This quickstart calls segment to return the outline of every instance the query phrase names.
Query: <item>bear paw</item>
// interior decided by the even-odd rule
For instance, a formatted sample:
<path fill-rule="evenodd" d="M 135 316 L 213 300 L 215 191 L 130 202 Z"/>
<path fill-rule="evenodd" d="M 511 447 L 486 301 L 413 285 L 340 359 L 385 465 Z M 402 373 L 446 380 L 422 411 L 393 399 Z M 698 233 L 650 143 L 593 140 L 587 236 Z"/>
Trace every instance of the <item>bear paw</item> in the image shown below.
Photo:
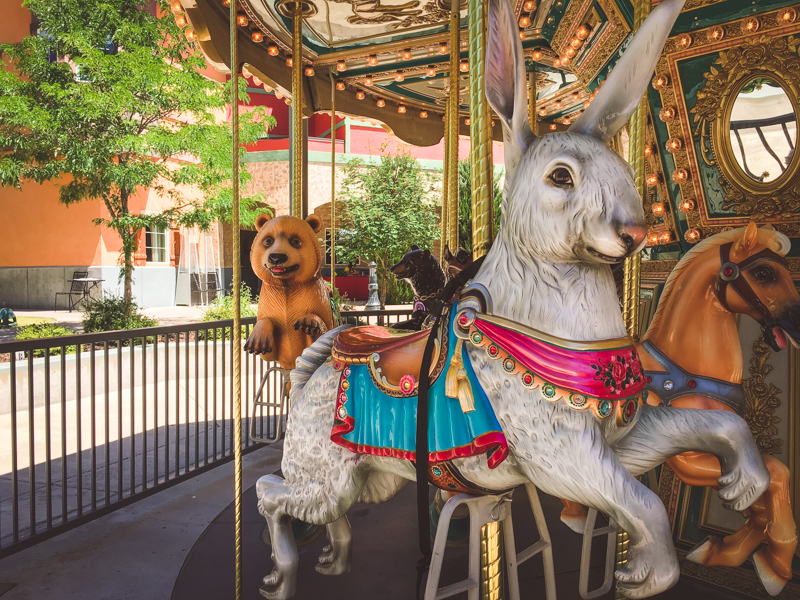
<path fill-rule="evenodd" d="M 320 318 L 315 315 L 307 315 L 297 320 L 294 325 L 294 329 L 311 336 L 317 337 L 325 333 L 326 327 Z"/>

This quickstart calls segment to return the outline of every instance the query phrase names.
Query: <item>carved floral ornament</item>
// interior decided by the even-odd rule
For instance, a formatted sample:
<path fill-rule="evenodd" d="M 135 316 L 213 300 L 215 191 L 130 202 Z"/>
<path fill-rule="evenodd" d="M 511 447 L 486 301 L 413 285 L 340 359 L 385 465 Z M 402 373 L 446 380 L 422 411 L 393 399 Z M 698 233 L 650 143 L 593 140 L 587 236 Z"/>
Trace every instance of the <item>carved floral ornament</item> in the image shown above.
<path fill-rule="evenodd" d="M 739 166 L 731 148 L 729 122 L 734 102 L 741 89 L 756 77 L 770 78 L 781 86 L 791 101 L 796 115 L 798 107 L 800 72 L 800 58 L 797 53 L 800 39 L 761 35 L 744 40 L 741 45 L 722 52 L 705 76 L 707 83 L 698 91 L 696 106 L 690 111 L 694 116 L 694 136 L 700 139 L 700 154 L 707 165 L 719 167 L 720 173 L 720 184 L 727 194 L 722 209 L 733 209 L 737 214 L 755 219 L 796 217 L 800 206 L 800 157 L 795 155 L 784 174 L 771 182 L 761 182 L 748 177 Z"/>

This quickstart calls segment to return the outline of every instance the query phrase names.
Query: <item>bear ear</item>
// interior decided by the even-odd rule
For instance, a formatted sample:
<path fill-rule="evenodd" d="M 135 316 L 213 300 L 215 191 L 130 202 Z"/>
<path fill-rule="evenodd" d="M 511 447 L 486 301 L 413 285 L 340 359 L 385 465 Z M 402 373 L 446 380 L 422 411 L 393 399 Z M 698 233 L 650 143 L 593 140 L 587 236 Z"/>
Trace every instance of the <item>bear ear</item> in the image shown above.
<path fill-rule="evenodd" d="M 421 249 L 416 244 L 412 244 L 411 246 L 411 250 L 414 251 Z"/>
<path fill-rule="evenodd" d="M 262 213 L 256 218 L 255 223 L 256 230 L 260 230 L 268 221 L 272 219 L 272 215 L 268 213 Z"/>
<path fill-rule="evenodd" d="M 306 221 L 311 227 L 314 232 L 317 233 L 323 228 L 324 223 L 322 219 L 318 215 L 314 214 L 310 214 L 306 219 Z"/>
<path fill-rule="evenodd" d="M 425 249 L 423 252 L 424 256 L 427 258 L 429 258 L 431 256 L 431 252 L 429 249 Z"/>

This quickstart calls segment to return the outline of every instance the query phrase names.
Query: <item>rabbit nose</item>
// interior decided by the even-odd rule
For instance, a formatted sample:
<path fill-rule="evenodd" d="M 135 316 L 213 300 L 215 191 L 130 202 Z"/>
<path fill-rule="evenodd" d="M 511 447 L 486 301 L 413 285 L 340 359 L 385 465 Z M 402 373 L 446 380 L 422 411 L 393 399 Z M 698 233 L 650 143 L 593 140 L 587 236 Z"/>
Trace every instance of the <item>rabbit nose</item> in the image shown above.
<path fill-rule="evenodd" d="M 624 225 L 619 233 L 619 234 L 622 241 L 625 245 L 627 253 L 630 253 L 638 249 L 645 240 L 646 232 L 646 228 L 638 225 Z"/>
<path fill-rule="evenodd" d="M 277 253 L 273 253 L 269 255 L 268 260 L 269 263 L 275 265 L 281 264 L 287 261 L 288 257 L 286 254 Z"/>

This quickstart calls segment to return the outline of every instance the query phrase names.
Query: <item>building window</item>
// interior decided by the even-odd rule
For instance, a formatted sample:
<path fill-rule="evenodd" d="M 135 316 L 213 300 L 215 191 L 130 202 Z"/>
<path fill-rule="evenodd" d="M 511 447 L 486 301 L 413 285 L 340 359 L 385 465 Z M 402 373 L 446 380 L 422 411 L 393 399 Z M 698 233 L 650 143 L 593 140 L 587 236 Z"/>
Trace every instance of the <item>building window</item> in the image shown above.
<path fill-rule="evenodd" d="M 146 234 L 145 246 L 146 252 L 146 261 L 161 263 L 167 262 L 167 257 L 166 250 L 167 246 L 166 241 L 166 229 L 159 226 L 151 226 L 145 228 Z"/>

